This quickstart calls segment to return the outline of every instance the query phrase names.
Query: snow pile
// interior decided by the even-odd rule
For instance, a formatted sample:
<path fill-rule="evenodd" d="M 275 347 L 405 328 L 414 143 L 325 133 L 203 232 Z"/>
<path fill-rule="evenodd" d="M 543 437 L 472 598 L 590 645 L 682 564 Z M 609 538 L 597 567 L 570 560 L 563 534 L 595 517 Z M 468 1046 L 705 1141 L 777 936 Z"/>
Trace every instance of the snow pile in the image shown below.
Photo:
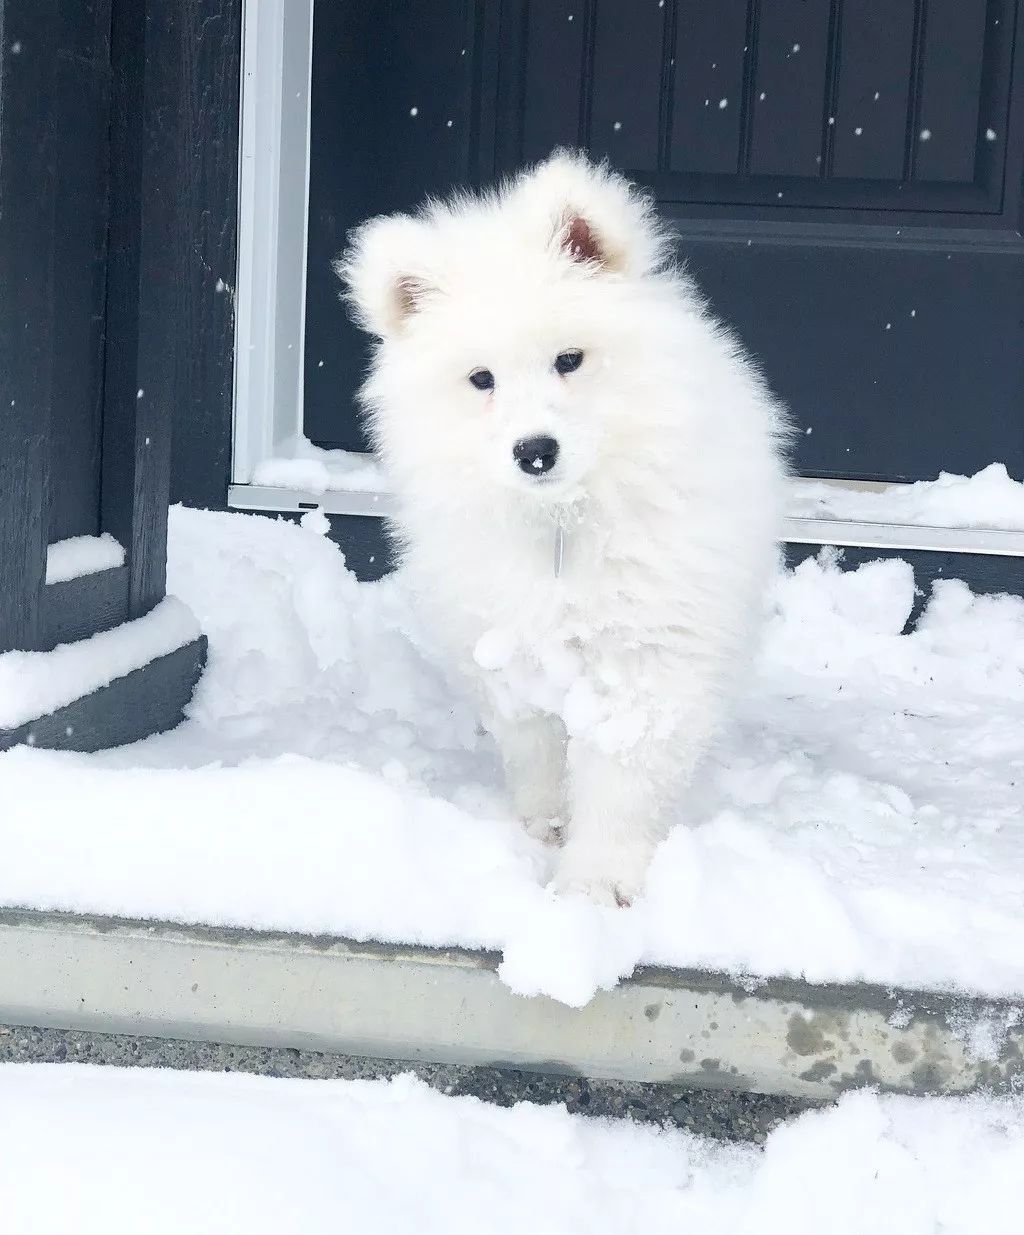
<path fill-rule="evenodd" d="M 440 668 L 416 622 L 400 580 L 358 585 L 329 540 L 287 522 L 175 509 L 170 528 L 170 586 L 190 607 L 211 640 L 209 664 L 185 726 L 132 747 L 87 757 L 20 748 L 0 755 L 0 904 L 336 933 L 362 939 L 500 948 L 503 978 L 515 989 L 580 1004 L 642 962 L 723 969 L 737 974 L 779 974 L 1016 995 L 1024 986 L 1024 600 L 975 596 L 956 581 L 940 582 L 914 634 L 902 634 L 915 594 L 910 566 L 890 560 L 843 574 L 829 558 L 805 562 L 777 582 L 774 615 L 733 724 L 678 807 L 676 826 L 655 857 L 647 892 L 630 910 L 608 910 L 546 891 L 553 856 L 511 819 L 492 744 L 477 734 L 473 709 Z"/>
<path fill-rule="evenodd" d="M 191 642 L 200 633 L 194 617 L 180 600 L 169 595 L 145 616 L 77 642 L 61 645 L 48 652 L 8 651 L 0 654 L 0 728 L 14 728 L 50 713 Z"/>
<path fill-rule="evenodd" d="M 121 566 L 125 559 L 125 550 L 112 535 L 105 533 L 98 536 L 77 536 L 49 544 L 47 552 L 45 583 L 52 584 L 67 581 L 74 578 Z"/>
<path fill-rule="evenodd" d="M 298 490 L 316 495 L 334 491 L 382 492 L 385 488 L 380 467 L 371 455 L 339 450 L 328 450 L 318 447 L 303 436 L 283 446 L 281 455 L 267 458 L 254 467 L 251 484 Z"/>
<path fill-rule="evenodd" d="M 789 513 L 792 517 L 816 519 L 823 518 L 947 527 L 971 527 L 1007 530 L 1024 530 L 1024 483 L 1011 478 L 1004 464 L 994 463 L 970 477 L 942 472 L 937 480 L 893 485 L 879 491 L 861 491 L 809 481 L 800 482 Z"/>
<path fill-rule="evenodd" d="M 881 1098 L 869 1092 L 846 1096 L 834 1109 L 807 1114 L 774 1131 L 763 1150 L 710 1142 L 687 1133 L 571 1116 L 562 1108 L 522 1104 L 506 1111 L 470 1098 L 443 1097 L 406 1075 L 391 1082 L 291 1081 L 244 1076 L 9 1064 L 0 1069 L 0 1188 L 5 1229 L 25 1235 L 269 1235 L 364 1231 L 382 1235 L 520 1235 L 527 1230 L 552 1235 L 679 1235 L 820 1235 L 896 1235 L 1010 1235 L 1019 1231 L 1024 1157 L 1024 1109 L 1010 1101 Z"/>

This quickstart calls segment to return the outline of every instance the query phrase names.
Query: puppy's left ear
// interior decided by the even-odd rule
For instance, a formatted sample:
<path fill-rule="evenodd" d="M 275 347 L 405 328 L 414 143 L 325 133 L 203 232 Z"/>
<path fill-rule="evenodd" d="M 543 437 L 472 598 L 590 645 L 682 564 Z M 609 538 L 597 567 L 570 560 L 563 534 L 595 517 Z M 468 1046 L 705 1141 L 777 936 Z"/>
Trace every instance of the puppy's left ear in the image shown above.
<path fill-rule="evenodd" d="M 347 250 L 334 264 L 334 269 L 344 286 L 344 297 L 360 326 L 380 339 L 389 339 L 401 333 L 413 315 L 421 311 L 436 289 L 436 283 L 427 267 L 430 250 L 429 224 L 421 219 L 403 215 L 391 215 L 370 220 L 351 233 Z"/>
<path fill-rule="evenodd" d="M 596 271 L 628 276 L 643 276 L 663 266 L 671 253 L 670 238 L 655 215 L 652 201 L 628 181 L 610 170 L 606 163 L 594 164 L 581 154 L 561 150 L 522 176 L 513 189 L 525 205 L 547 220 L 548 233 L 557 248 L 573 260 Z"/>

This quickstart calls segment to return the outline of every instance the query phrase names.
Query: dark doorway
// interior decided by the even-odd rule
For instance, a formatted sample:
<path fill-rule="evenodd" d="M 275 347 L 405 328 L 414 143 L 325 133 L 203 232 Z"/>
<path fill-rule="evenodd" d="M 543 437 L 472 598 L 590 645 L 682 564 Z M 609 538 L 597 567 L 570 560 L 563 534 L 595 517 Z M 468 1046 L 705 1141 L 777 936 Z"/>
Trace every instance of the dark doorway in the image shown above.
<path fill-rule="evenodd" d="M 898 480 L 928 477 L 943 469 L 969 472 L 997 459 L 1024 476 L 1024 247 L 1021 231 L 1024 126 L 1018 5 L 1012 0 L 498 0 L 383 0 L 363 5 L 317 0 L 315 12 L 305 401 L 307 434 L 323 446 L 364 447 L 351 397 L 364 363 L 363 342 L 346 320 L 329 267 L 349 227 L 376 211 L 407 208 L 424 196 L 459 183 L 483 184 L 562 145 L 582 146 L 649 186 L 679 229 L 681 252 L 721 315 L 736 328 L 792 409 L 802 433 L 796 461 L 805 474 Z"/>

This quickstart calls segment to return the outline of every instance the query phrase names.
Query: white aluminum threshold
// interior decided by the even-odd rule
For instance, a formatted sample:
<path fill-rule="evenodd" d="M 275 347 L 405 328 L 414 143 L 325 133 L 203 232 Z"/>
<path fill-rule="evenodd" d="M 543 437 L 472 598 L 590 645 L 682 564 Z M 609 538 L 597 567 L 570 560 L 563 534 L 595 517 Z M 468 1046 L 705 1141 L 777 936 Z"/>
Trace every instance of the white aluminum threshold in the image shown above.
<path fill-rule="evenodd" d="M 301 512 L 320 509 L 325 514 L 373 517 L 386 517 L 394 511 L 393 495 L 383 491 L 337 490 L 319 494 L 284 487 L 249 484 L 230 484 L 228 491 L 228 508 L 269 513 L 278 512 Z"/>
<path fill-rule="evenodd" d="M 412 1062 L 459 1063 L 609 1079 L 728 1089 L 826 1099 L 863 1084 L 905 1093 L 1009 1092 L 1024 1078 L 1024 1019 L 1014 1003 L 858 986 L 814 986 L 790 979 L 746 984 L 721 974 L 647 969 L 578 1010 L 545 998 L 515 996 L 497 977 L 498 957 L 485 953 L 357 943 L 339 938 L 208 928 L 16 910 L 0 910 L 0 1023 L 266 1047 L 288 1047 Z"/>
<path fill-rule="evenodd" d="M 784 540 L 789 543 L 880 549 L 890 551 L 922 551 L 1024 557 L 1024 531 L 981 528 L 949 527 L 820 518 L 789 517 L 785 521 Z M 318 509 L 329 515 L 384 517 L 393 512 L 393 496 L 383 491 L 334 490 L 319 494 L 280 487 L 233 483 L 229 488 L 228 505 L 233 509 L 267 512 L 297 512 Z"/>

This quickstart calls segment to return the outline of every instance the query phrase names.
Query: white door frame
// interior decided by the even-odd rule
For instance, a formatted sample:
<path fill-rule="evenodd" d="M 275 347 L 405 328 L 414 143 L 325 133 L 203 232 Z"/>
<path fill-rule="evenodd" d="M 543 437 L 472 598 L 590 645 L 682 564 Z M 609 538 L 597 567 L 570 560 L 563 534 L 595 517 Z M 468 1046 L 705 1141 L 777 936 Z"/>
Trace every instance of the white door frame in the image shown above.
<path fill-rule="evenodd" d="M 238 252 L 232 471 L 232 486 L 248 484 L 261 460 L 286 452 L 301 432 L 309 168 L 310 94 L 313 0 L 244 0 L 240 130 Z"/>

